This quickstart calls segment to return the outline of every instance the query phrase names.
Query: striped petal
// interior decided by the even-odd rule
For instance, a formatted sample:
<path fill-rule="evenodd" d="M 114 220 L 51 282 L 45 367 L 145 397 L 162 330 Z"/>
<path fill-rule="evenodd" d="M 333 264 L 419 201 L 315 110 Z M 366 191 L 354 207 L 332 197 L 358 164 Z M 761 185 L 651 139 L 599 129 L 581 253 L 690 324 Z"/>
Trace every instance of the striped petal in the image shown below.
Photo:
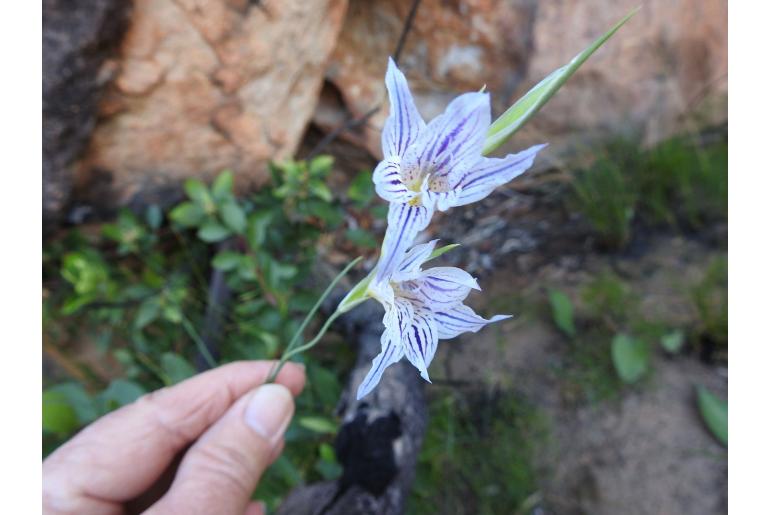
<path fill-rule="evenodd" d="M 438 334 L 435 321 L 432 314 L 429 310 L 419 308 L 415 310 L 411 325 L 407 329 L 404 341 L 403 342 L 405 355 L 410 362 L 419 370 L 421 375 L 426 381 L 430 382 L 427 370 L 435 354 L 438 342 Z"/>
<path fill-rule="evenodd" d="M 439 339 L 450 339 L 455 337 L 464 332 L 477 332 L 486 325 L 499 321 L 511 318 L 511 315 L 496 315 L 488 320 L 478 315 L 468 306 L 461 304 L 449 309 L 443 310 L 438 308 L 434 313 Z"/>
<path fill-rule="evenodd" d="M 407 148 L 414 142 L 425 127 L 425 123 L 417 110 L 406 80 L 403 74 L 397 67 L 394 61 L 389 58 L 385 81 L 390 103 L 390 112 L 382 130 L 382 147 L 384 156 L 403 156 Z"/>
<path fill-rule="evenodd" d="M 444 112 L 429 123 L 414 143 L 415 153 L 405 155 L 403 166 L 409 169 L 416 167 L 420 170 L 430 173 L 429 181 L 430 191 L 449 191 L 447 179 L 456 175 L 460 175 L 472 167 L 481 157 L 481 153 L 487 130 L 491 122 L 489 94 L 476 92 L 463 94 L 452 101 Z"/>
<path fill-rule="evenodd" d="M 543 144 L 534 146 L 521 152 L 509 155 L 504 158 L 482 158 L 476 167 L 462 175 L 454 187 L 457 191 L 457 197 L 451 201 L 453 206 L 465 205 L 482 199 L 489 195 L 495 188 L 508 182 L 520 175 L 531 167 L 538 152 L 547 145 Z"/>
<path fill-rule="evenodd" d="M 397 267 L 392 277 L 392 280 L 398 282 L 411 280 L 421 275 L 421 266 L 430 256 L 434 249 L 438 239 L 435 239 L 427 243 L 416 245 L 409 250 Z"/>
<path fill-rule="evenodd" d="M 434 311 L 450 309 L 459 304 L 466 298 L 472 289 L 480 290 L 476 279 L 465 271 L 455 267 L 434 267 L 423 272 L 419 278 L 411 282 L 416 285 L 416 291 L 412 291 L 425 303 L 430 306 Z"/>
<path fill-rule="evenodd" d="M 403 346 L 393 341 L 387 337 L 388 333 L 386 331 L 382 336 L 382 351 L 374 358 L 371 368 L 360 385 L 357 391 L 357 401 L 365 396 L 377 386 L 386 368 L 391 365 L 398 362 L 404 356 L 404 351 Z"/>
<path fill-rule="evenodd" d="M 407 188 L 401 175 L 400 157 L 396 156 L 390 156 L 381 161 L 374 170 L 372 178 L 375 185 L 376 192 L 380 197 L 389 202 L 404 203 L 412 199 L 417 194 Z"/>
<path fill-rule="evenodd" d="M 391 203 L 389 207 L 388 220 L 388 225 L 384 239 L 376 277 L 378 281 L 391 276 L 397 266 L 404 258 L 406 251 L 413 243 L 415 238 L 419 232 L 426 228 L 433 214 L 433 209 L 429 206 Z"/>

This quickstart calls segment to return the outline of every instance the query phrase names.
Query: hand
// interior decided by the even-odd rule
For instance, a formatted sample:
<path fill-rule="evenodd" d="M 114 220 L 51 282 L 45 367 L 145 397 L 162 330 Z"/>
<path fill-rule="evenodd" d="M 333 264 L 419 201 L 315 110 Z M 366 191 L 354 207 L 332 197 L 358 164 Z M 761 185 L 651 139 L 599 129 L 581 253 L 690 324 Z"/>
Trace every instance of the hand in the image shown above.
<path fill-rule="evenodd" d="M 43 508 L 45 513 L 103 514 L 137 512 L 149 508 L 149 513 L 263 514 L 263 504 L 251 501 L 251 496 L 263 472 L 280 454 L 283 448 L 283 434 L 294 412 L 293 396 L 300 394 L 305 382 L 304 368 L 288 362 L 274 383 L 262 386 L 274 362 L 262 361 L 233 363 L 209 371 L 174 386 L 155 391 L 96 421 L 50 455 L 43 463 Z"/>

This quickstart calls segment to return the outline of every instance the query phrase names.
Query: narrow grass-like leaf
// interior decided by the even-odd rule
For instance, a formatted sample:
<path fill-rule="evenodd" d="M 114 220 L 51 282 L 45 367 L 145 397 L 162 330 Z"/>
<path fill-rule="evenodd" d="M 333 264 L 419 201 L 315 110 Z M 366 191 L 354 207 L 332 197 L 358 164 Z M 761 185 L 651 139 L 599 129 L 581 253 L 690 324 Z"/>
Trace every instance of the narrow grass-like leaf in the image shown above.
<path fill-rule="evenodd" d="M 697 386 L 697 401 L 699 410 L 706 425 L 713 435 L 724 445 L 728 446 L 728 407 L 727 402 L 720 399 L 713 394 L 703 386 Z"/>
<path fill-rule="evenodd" d="M 624 24 L 637 12 L 639 7 L 628 14 L 606 33 L 595 41 L 567 64 L 548 75 L 500 116 L 489 128 L 482 153 L 486 155 L 493 151 L 501 145 L 526 123 L 556 92 L 595 51 L 600 47 Z"/>

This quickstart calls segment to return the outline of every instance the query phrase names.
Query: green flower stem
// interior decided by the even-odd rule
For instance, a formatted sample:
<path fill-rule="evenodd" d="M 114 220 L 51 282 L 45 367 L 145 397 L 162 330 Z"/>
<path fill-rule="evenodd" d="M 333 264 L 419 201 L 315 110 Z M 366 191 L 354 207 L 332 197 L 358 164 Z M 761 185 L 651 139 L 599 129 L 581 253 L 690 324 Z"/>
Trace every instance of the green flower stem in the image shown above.
<path fill-rule="evenodd" d="M 192 338 L 201 354 L 210 368 L 215 368 L 217 364 L 207 347 L 205 343 L 195 330 L 193 326 L 187 318 L 183 314 L 181 322 L 188 335 Z"/>
<path fill-rule="evenodd" d="M 309 342 L 301 346 L 295 348 L 291 350 L 287 349 L 268 378 L 267 382 L 273 382 L 284 365 L 292 356 L 299 354 L 314 347 L 320 340 L 334 321 L 344 313 L 336 310 L 326 321 L 315 337 Z"/>
<path fill-rule="evenodd" d="M 309 348 L 308 344 L 302 346 L 295 350 L 296 345 L 300 339 L 305 329 L 320 307 L 325 299 L 329 296 L 336 285 L 356 264 L 362 260 L 362 257 L 358 257 L 349 263 L 333 280 L 319 298 L 302 323 L 290 341 L 282 356 L 266 382 L 273 382 L 282 367 L 290 357 Z M 312 341 L 314 346 L 326 330 L 333 320 L 341 314 L 338 310 L 328 319 L 319 333 Z"/>

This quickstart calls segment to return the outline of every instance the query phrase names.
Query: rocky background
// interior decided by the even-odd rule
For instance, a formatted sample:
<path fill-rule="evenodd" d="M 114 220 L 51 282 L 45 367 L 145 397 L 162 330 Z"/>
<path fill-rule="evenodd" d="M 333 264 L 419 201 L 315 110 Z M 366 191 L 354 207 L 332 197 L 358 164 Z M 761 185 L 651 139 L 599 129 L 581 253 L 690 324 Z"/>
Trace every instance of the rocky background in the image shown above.
<path fill-rule="evenodd" d="M 179 199 L 179 182 L 190 176 L 208 178 L 225 168 L 233 169 L 240 189 L 258 187 L 265 175 L 267 162 L 309 151 L 308 141 L 380 107 L 365 123 L 341 135 L 347 153 L 359 156 L 355 166 L 372 165 L 379 156 L 379 130 L 385 117 L 383 76 L 388 55 L 393 54 L 412 0 L 79 0 L 44 0 L 44 171 L 43 208 L 46 229 L 108 215 L 119 206 L 167 205 Z M 689 131 L 727 121 L 727 3 L 721 0 L 649 0 L 621 32 L 585 64 L 540 114 L 502 152 L 545 140 L 553 144 L 541 167 L 559 166 L 559 161 L 615 134 L 636 134 L 650 144 L 685 129 Z M 494 115 L 501 112 L 548 73 L 563 64 L 639 3 L 635 1 L 423 0 L 399 60 L 426 118 L 438 114 L 452 96 L 485 85 L 492 92 Z"/>

